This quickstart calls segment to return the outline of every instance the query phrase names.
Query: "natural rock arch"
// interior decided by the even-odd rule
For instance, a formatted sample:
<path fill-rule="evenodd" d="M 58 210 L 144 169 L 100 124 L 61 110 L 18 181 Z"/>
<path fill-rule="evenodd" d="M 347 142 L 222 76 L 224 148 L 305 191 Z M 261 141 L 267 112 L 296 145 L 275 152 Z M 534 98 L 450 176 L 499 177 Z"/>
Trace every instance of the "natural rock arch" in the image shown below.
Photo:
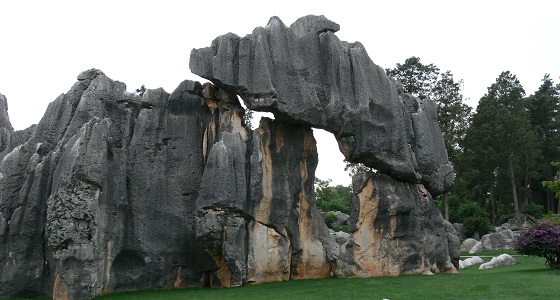
<path fill-rule="evenodd" d="M 215 84 L 184 81 L 170 95 L 161 89 L 149 90 L 141 97 L 127 92 L 125 85 L 94 69 L 81 73 L 73 87 L 50 104 L 41 122 L 27 131 L 15 132 L 8 121 L 6 104 L 1 107 L 0 220 L 0 280 L 0 297 L 40 295 L 69 299 L 85 299 L 113 291 L 140 288 L 174 288 L 211 285 L 225 287 L 271 281 L 339 276 L 378 276 L 411 273 L 454 272 L 458 257 L 459 242 L 451 225 L 442 219 L 427 189 L 438 194 L 450 186 L 452 177 L 435 117 L 433 102 L 418 100 L 402 93 L 368 57 L 360 45 L 341 42 L 333 35 L 339 26 L 323 17 L 304 17 L 289 28 L 273 17 L 266 28 L 257 28 L 252 35 L 242 39 L 230 34 L 216 39 L 213 48 L 192 51 L 191 70 L 212 80 Z M 354 211 L 350 222 L 351 236 L 344 245 L 338 245 L 329 233 L 316 208 L 313 190 L 317 153 L 311 125 L 333 131 L 348 159 L 372 165 L 389 175 L 362 174 L 354 180 Z M 255 131 L 245 127 L 237 92 L 250 108 L 273 111 L 277 120 L 263 119 Z M 329 78 L 334 66 L 323 52 L 338 53 L 338 73 Z M 122 277 L 134 273 L 138 281 L 133 283 Z M 350 78 L 342 77 L 347 67 L 351 67 Z M 311 72 L 324 65 L 323 75 Z"/>
<path fill-rule="evenodd" d="M 308 16 L 298 19 L 288 28 L 278 17 L 273 17 L 265 27 L 259 27 L 243 38 L 231 33 L 216 38 L 208 48 L 195 49 L 191 52 L 190 67 L 192 72 L 211 81 L 220 88 L 240 95 L 250 109 L 273 112 L 278 120 L 325 129 L 334 134 L 347 161 L 362 163 L 400 180 L 422 183 L 435 195 L 443 193 L 452 185 L 454 177 L 453 168 L 448 160 L 437 118 L 435 102 L 428 100 L 422 100 L 403 93 L 401 87 L 387 77 L 383 69 L 373 63 L 361 43 L 349 43 L 339 40 L 334 33 L 339 30 L 339 25 L 321 16 Z"/>

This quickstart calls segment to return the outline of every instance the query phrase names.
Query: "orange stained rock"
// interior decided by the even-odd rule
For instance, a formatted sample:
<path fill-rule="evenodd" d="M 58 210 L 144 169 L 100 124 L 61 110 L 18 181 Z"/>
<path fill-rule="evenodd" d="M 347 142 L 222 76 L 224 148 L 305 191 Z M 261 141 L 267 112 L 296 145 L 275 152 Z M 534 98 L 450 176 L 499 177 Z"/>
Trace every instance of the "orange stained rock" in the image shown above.
<path fill-rule="evenodd" d="M 283 236 L 273 229 L 265 226 L 257 222 L 254 222 L 251 229 L 251 236 L 248 263 L 248 283 L 259 283 L 277 281 L 289 280 L 290 272 L 291 249 L 290 245 L 290 241 L 284 229 Z"/>
<path fill-rule="evenodd" d="M 271 209 L 270 209 L 272 200 L 273 188 L 273 179 L 272 156 L 270 152 L 270 142 L 271 138 L 270 133 L 267 129 L 263 128 L 258 128 L 261 138 L 261 146 L 262 159 L 261 163 L 262 175 L 262 187 L 263 197 L 256 208 L 255 214 L 255 218 L 257 221 L 265 224 L 268 223 L 269 216 Z"/>
<path fill-rule="evenodd" d="M 58 274 L 57 274 L 54 285 L 53 290 L 53 300 L 69 300 L 70 298 L 67 286 L 62 277 Z"/>

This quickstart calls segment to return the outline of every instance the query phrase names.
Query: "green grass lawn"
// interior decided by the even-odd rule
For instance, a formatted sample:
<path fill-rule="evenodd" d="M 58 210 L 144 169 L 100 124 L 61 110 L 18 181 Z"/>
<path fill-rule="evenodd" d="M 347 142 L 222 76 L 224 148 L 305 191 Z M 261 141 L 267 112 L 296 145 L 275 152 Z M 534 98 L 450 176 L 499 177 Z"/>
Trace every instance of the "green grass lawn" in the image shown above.
<path fill-rule="evenodd" d="M 410 275 L 395 277 L 371 278 L 356 278 L 346 279 L 334 278 L 311 280 L 279 282 L 225 289 L 193 289 L 154 291 L 146 291 L 117 293 L 95 298 L 96 300 L 153 299 L 299 299 L 398 299 L 554 299 L 560 299 L 560 270 L 546 269 L 543 258 L 516 256 L 518 265 L 486 270 L 478 270 L 478 264 L 462 270 L 457 275 L 441 274 L 432 276 L 420 275 Z M 496 255 L 504 253 L 515 254 L 515 251 L 486 251 L 478 254 L 479 256 Z M 483 260 L 489 261 L 490 257 Z"/>

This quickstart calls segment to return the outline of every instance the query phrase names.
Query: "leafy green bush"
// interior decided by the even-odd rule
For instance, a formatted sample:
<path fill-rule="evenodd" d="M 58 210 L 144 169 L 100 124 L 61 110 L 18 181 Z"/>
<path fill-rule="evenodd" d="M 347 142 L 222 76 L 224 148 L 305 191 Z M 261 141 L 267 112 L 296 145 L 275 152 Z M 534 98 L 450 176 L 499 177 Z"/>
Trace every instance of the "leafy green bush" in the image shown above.
<path fill-rule="evenodd" d="M 519 238 L 517 238 L 514 247 L 520 254 L 543 257 L 546 259 L 546 266 L 553 269 L 560 269 L 560 225 L 552 225 L 550 221 L 544 221 L 532 218 L 532 225 L 521 232 Z"/>
<path fill-rule="evenodd" d="M 544 214 L 545 210 L 544 206 L 534 203 L 529 203 L 524 207 L 523 212 L 523 213 L 534 218 L 540 219 Z"/>
<path fill-rule="evenodd" d="M 471 237 L 477 233 L 483 235 L 489 232 L 491 226 L 490 217 L 488 213 L 482 208 L 478 205 L 473 202 L 465 201 L 459 205 L 456 214 L 455 219 L 460 223 L 464 223 L 464 231 L 466 236 Z"/>
<path fill-rule="evenodd" d="M 333 229 L 333 223 L 337 221 L 338 218 L 335 213 L 329 212 L 326 215 L 325 213 L 324 219 L 325 223 L 329 228 Z"/>
<path fill-rule="evenodd" d="M 352 200 L 352 191 L 350 186 L 344 186 L 340 185 L 332 186 L 329 185 L 332 180 L 324 180 L 316 179 L 315 184 L 315 191 L 317 202 L 317 206 L 320 210 L 325 211 L 340 211 L 347 214 L 351 214 Z"/>
<path fill-rule="evenodd" d="M 546 221 L 549 222 L 550 225 L 555 226 L 560 226 L 560 214 L 550 213 L 545 215 L 541 218 L 542 221 Z"/>
<path fill-rule="evenodd" d="M 560 199 L 560 178 L 560 169 L 556 174 L 556 180 L 550 181 L 544 181 L 542 182 L 543 186 L 548 188 L 555 193 L 556 198 Z M 554 162 L 550 164 L 554 167 L 559 168 L 560 168 L 560 162 Z"/>

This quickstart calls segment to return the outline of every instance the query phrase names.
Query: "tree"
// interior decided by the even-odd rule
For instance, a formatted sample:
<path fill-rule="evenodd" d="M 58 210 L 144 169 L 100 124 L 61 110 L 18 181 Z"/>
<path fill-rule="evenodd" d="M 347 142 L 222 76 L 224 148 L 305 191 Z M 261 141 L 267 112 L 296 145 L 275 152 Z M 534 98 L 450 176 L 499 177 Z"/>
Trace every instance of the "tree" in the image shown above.
<path fill-rule="evenodd" d="M 493 223 L 495 223 L 498 206 L 496 202 L 496 187 L 507 182 L 510 187 L 510 196 L 500 195 L 507 199 L 511 199 L 513 210 L 517 220 L 521 219 L 519 199 L 518 194 L 519 178 L 530 178 L 530 173 L 534 170 L 536 158 L 540 155 L 537 139 L 532 129 L 525 99 L 525 92 L 516 76 L 507 71 L 501 73 L 494 84 L 489 87 L 487 92 L 480 100 L 465 138 L 465 155 L 468 168 L 476 171 L 470 173 L 472 182 L 486 188 L 481 190 L 484 199 L 488 194 L 491 202 Z M 529 183 L 525 182 L 523 186 Z"/>
<path fill-rule="evenodd" d="M 315 191 L 317 203 L 318 208 L 323 211 L 340 211 L 347 214 L 350 214 L 352 209 L 352 191 L 351 186 L 335 185 L 337 186 L 330 186 L 331 179 L 323 180 L 316 178 L 315 181 Z"/>
<path fill-rule="evenodd" d="M 136 93 L 141 97 L 142 97 L 144 93 L 145 93 L 147 89 L 146 89 L 145 85 L 143 85 L 138 89 L 136 89 Z"/>
<path fill-rule="evenodd" d="M 538 163 L 540 171 L 537 175 L 536 183 L 547 180 L 549 181 L 553 179 L 555 172 L 553 162 L 557 160 L 560 155 L 560 85 L 555 85 L 547 73 L 542 80 L 542 84 L 534 94 L 528 97 L 528 106 L 532 126 L 536 135 L 540 141 L 542 156 Z M 555 208 L 554 196 L 551 190 L 547 189 L 543 190 L 541 184 L 533 184 L 537 195 L 541 194 L 547 209 L 551 211 L 556 211 Z"/>
<path fill-rule="evenodd" d="M 449 158 L 453 162 L 457 161 L 462 150 L 462 146 L 466 131 L 470 124 L 470 119 L 472 115 L 472 108 L 464 103 L 462 92 L 463 81 L 455 82 L 453 76 L 450 71 L 447 71 L 441 74 L 440 78 L 436 83 L 432 95 L 432 99 L 436 102 L 438 109 L 438 119 L 443 136 Z"/>
<path fill-rule="evenodd" d="M 545 181 L 542 182 L 543 186 L 544 186 L 551 190 L 555 195 L 555 196 L 558 200 L 558 212 L 560 215 L 560 171 L 558 171 L 555 176 L 555 180 Z M 552 163 L 552 165 L 558 168 L 560 168 L 560 162 L 556 162 Z"/>
<path fill-rule="evenodd" d="M 432 94 L 439 77 L 439 68 L 433 64 L 425 65 L 420 62 L 420 58 L 414 56 L 405 60 L 404 64 L 397 63 L 395 69 L 385 69 L 388 76 L 394 77 L 402 83 L 405 92 L 413 95 L 421 99 L 432 99 Z"/>
<path fill-rule="evenodd" d="M 252 129 L 253 123 L 252 125 L 253 117 L 253 111 L 247 108 L 246 108 L 243 116 L 243 120 L 245 124 L 245 127 Z"/>

